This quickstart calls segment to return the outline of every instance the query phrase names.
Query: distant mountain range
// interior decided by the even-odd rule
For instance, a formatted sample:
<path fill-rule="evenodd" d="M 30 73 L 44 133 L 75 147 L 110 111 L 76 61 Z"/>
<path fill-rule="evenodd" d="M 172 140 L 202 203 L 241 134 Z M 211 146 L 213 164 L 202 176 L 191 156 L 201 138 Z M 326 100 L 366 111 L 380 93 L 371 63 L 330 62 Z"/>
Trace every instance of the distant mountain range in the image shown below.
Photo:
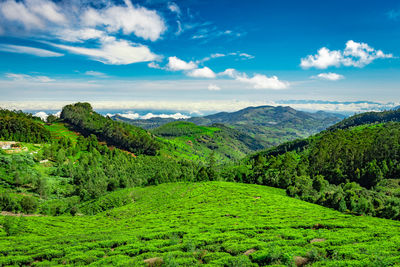
<path fill-rule="evenodd" d="M 222 124 L 246 134 L 254 138 L 265 147 L 269 147 L 283 142 L 306 137 L 325 129 L 330 126 L 344 119 L 344 115 L 319 111 L 315 113 L 299 111 L 287 106 L 286 107 L 280 106 L 276 107 L 272 106 L 260 106 L 258 107 L 250 107 L 234 112 L 222 112 L 206 116 L 178 120 L 191 122 L 203 126 L 209 126 L 217 123 Z M 166 124 L 177 120 L 170 118 L 137 119 L 133 120 L 117 115 L 112 116 L 113 120 L 126 122 L 146 129 L 154 129 Z"/>

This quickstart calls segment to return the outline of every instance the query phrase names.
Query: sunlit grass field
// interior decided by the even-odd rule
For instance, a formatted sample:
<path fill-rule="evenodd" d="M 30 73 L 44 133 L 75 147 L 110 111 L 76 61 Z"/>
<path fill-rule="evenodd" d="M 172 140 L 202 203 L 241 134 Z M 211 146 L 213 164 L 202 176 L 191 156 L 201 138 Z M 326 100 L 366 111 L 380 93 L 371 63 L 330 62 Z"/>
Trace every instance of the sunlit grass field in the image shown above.
<path fill-rule="evenodd" d="M 10 237 L 3 228 L 0 234 L 0 265 L 23 265 L 42 266 L 66 264 L 71 265 L 91 264 L 95 266 L 113 265 L 118 266 L 158 266 L 192 266 L 205 264 L 209 266 L 219 266 L 298 265 L 311 264 L 317 266 L 388 266 L 400 263 L 400 222 L 369 217 L 347 215 L 319 206 L 288 197 L 279 189 L 262 186 L 221 182 L 207 182 L 205 183 L 176 183 L 117 191 L 100 200 L 83 205 L 80 209 L 102 210 L 112 206 L 108 201 L 128 204 L 90 216 L 30 217 L 1 217 L 2 222 L 8 219 Z"/>

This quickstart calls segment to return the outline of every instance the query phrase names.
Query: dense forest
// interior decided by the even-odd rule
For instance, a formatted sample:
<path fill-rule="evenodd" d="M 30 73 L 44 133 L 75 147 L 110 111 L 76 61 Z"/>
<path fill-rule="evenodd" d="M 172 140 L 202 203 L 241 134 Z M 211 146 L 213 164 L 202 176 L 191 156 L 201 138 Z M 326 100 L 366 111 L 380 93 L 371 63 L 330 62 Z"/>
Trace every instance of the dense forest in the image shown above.
<path fill-rule="evenodd" d="M 287 191 L 288 195 L 300 198 L 304 200 L 340 210 L 394 219 L 400 219 L 400 188 L 399 184 L 400 164 L 400 123 L 391 122 L 380 124 L 364 125 L 344 130 L 339 129 L 325 132 L 307 139 L 288 143 L 272 149 L 253 155 L 242 164 L 241 173 L 233 180 L 250 183 L 255 183 L 283 188 Z"/>
<path fill-rule="evenodd" d="M 80 132 L 86 135 L 94 134 L 94 135 L 110 144 L 137 154 L 156 155 L 159 145 L 150 134 L 150 133 L 140 128 L 130 125 L 114 121 L 108 118 L 106 118 L 95 112 L 93 110 L 89 103 L 77 103 L 73 105 L 68 105 L 64 107 L 61 113 L 61 119 L 75 127 Z"/>
<path fill-rule="evenodd" d="M 367 112 L 354 115 L 339 122 L 332 126 L 328 127 L 328 130 L 341 129 L 345 129 L 356 126 L 365 124 L 380 123 L 393 121 L 391 122 L 399 122 L 400 120 L 400 109 L 393 109 L 395 110 L 391 110 L 380 112 Z"/>
<path fill-rule="evenodd" d="M 0 140 L 14 141 L 18 141 L 36 143 L 41 143 L 50 141 L 50 134 L 43 126 L 40 122 L 40 118 L 34 118 L 32 115 L 23 113 L 22 111 L 16 112 L 11 111 L 3 109 L 0 109 Z"/>

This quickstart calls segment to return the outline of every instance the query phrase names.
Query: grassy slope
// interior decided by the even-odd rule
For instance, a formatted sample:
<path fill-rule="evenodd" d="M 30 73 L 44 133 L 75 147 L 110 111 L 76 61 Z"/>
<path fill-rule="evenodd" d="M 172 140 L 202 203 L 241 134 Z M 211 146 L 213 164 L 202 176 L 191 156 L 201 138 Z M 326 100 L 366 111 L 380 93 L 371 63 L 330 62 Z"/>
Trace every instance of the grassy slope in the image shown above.
<path fill-rule="evenodd" d="M 77 138 L 79 134 L 71 130 L 67 127 L 67 124 L 60 122 L 56 122 L 58 123 L 49 124 L 45 124 L 45 128 L 50 131 L 51 135 L 53 139 L 58 139 L 62 137 L 68 138 L 72 140 L 75 144 L 77 140 Z"/>
<path fill-rule="evenodd" d="M 234 159 L 238 160 L 242 158 L 248 153 L 254 152 L 256 147 L 261 148 L 259 143 L 250 144 L 245 138 L 250 139 L 250 137 L 227 127 L 223 125 L 219 127 L 203 126 L 198 126 L 189 122 L 177 121 L 179 122 L 171 122 L 151 131 L 160 137 L 160 141 L 167 145 L 161 150 L 162 154 L 171 155 L 171 154 L 179 158 L 203 161 L 207 162 L 210 155 L 214 153 L 217 161 L 224 162 Z"/>
<path fill-rule="evenodd" d="M 28 217 L 20 221 L 20 232 L 14 236 L 6 237 L 4 231 L 0 229 L 0 265 L 15 264 L 26 264 L 39 265 L 43 263 L 76 265 L 92 263 L 96 266 L 113 265 L 125 266 L 134 265 L 144 265 L 144 259 L 160 257 L 172 267 L 174 263 L 186 266 L 191 266 L 203 263 L 212 265 L 239 266 L 263 265 L 272 263 L 289 265 L 294 262 L 295 255 L 307 258 L 316 265 L 345 266 L 383 266 L 400 262 L 400 222 L 368 217 L 356 217 L 287 197 L 278 189 L 261 186 L 218 182 L 186 184 L 164 184 L 154 187 L 131 189 L 130 196 L 134 199 L 134 203 L 93 216 L 71 217 Z M 248 256 L 242 254 L 249 249 L 257 250 Z M 326 239 L 322 242 L 309 243 L 315 238 Z"/>

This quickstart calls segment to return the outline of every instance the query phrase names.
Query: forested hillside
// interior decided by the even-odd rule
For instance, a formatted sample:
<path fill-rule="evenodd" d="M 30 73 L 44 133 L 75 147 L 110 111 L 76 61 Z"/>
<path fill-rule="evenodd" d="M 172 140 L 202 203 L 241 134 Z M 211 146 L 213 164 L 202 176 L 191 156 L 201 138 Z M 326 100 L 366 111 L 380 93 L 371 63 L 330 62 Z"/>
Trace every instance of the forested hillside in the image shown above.
<path fill-rule="evenodd" d="M 328 130 L 343 129 L 365 124 L 378 123 L 389 122 L 391 121 L 396 122 L 400 121 L 400 109 L 397 108 L 397 109 L 380 112 L 367 112 L 355 115 L 345 119 L 334 125 L 328 128 Z"/>
<path fill-rule="evenodd" d="M 50 134 L 44 127 L 39 118 L 35 118 L 31 115 L 21 112 L 15 112 L 7 110 L 0 109 L 0 140 L 17 141 L 36 143 L 46 142 L 50 141 Z"/>
<path fill-rule="evenodd" d="M 380 124 L 364 125 L 342 130 L 327 131 L 307 139 L 288 143 L 272 149 L 254 155 L 242 166 L 252 165 L 239 180 L 251 183 L 256 183 L 284 188 L 289 195 L 343 211 L 349 211 L 359 214 L 364 214 L 395 219 L 400 219 L 400 167 L 400 123 L 391 122 Z"/>
<path fill-rule="evenodd" d="M 252 137 L 262 144 L 264 148 L 273 146 L 288 141 L 309 136 L 327 128 L 327 127 L 340 121 L 345 116 L 338 114 L 334 114 L 321 111 L 314 113 L 300 111 L 287 107 L 259 106 L 261 107 L 250 107 L 234 112 L 221 112 L 216 114 L 200 117 L 193 117 L 182 121 L 187 121 L 203 126 L 210 126 L 216 123 L 225 125 Z M 140 119 L 136 120 L 132 120 L 116 115 L 112 119 L 122 121 L 148 129 L 153 129 L 172 121 L 173 119 L 154 118 L 147 120 Z"/>
<path fill-rule="evenodd" d="M 137 154 L 141 154 L 156 155 L 159 145 L 150 134 L 150 133 L 140 128 L 131 125 L 120 123 L 104 117 L 93 111 L 93 110 L 89 103 L 76 103 L 78 104 L 68 105 L 64 107 L 61 113 L 61 119 L 74 126 L 77 130 L 85 135 L 93 134 L 110 144 Z"/>
<path fill-rule="evenodd" d="M 190 122 L 176 121 L 164 125 L 153 130 L 151 132 L 163 139 L 159 140 L 165 144 L 166 153 L 173 154 L 180 153 L 178 157 L 182 157 L 186 156 L 188 159 L 208 162 L 210 157 L 214 157 L 219 162 L 228 162 L 234 160 L 240 160 L 246 155 L 254 152 L 263 148 L 263 144 L 246 134 L 221 124 L 214 124 L 210 126 L 198 126 Z"/>
<path fill-rule="evenodd" d="M 400 122 L 373 123 L 342 129 L 331 129 L 305 139 L 298 139 L 254 154 L 262 145 L 252 137 L 222 124 L 199 126 L 189 122 L 172 122 L 150 131 L 105 118 L 93 111 L 89 104 L 80 103 L 64 107 L 61 119 L 53 118 L 47 123 L 20 112 L 3 111 L 0 120 L 14 119 L 21 125 L 29 125 L 29 131 L 20 127 L 7 127 L 0 139 L 6 141 L 11 136 L 17 141 L 14 147 L 0 149 L 0 211 L 1 234 L 4 242 L 0 242 L 0 265 L 52 265 L 59 264 L 80 265 L 94 263 L 98 265 L 150 265 L 150 263 L 190 266 L 203 264 L 233 266 L 328 264 L 364 266 L 371 263 L 393 265 L 399 258 L 398 220 L 400 220 Z M 149 154 L 147 143 L 158 145 L 159 149 Z M 21 135 L 31 136 L 24 143 Z M 387 218 L 392 220 L 373 218 L 368 216 Z M 265 185 L 244 185 L 240 183 Z"/>

